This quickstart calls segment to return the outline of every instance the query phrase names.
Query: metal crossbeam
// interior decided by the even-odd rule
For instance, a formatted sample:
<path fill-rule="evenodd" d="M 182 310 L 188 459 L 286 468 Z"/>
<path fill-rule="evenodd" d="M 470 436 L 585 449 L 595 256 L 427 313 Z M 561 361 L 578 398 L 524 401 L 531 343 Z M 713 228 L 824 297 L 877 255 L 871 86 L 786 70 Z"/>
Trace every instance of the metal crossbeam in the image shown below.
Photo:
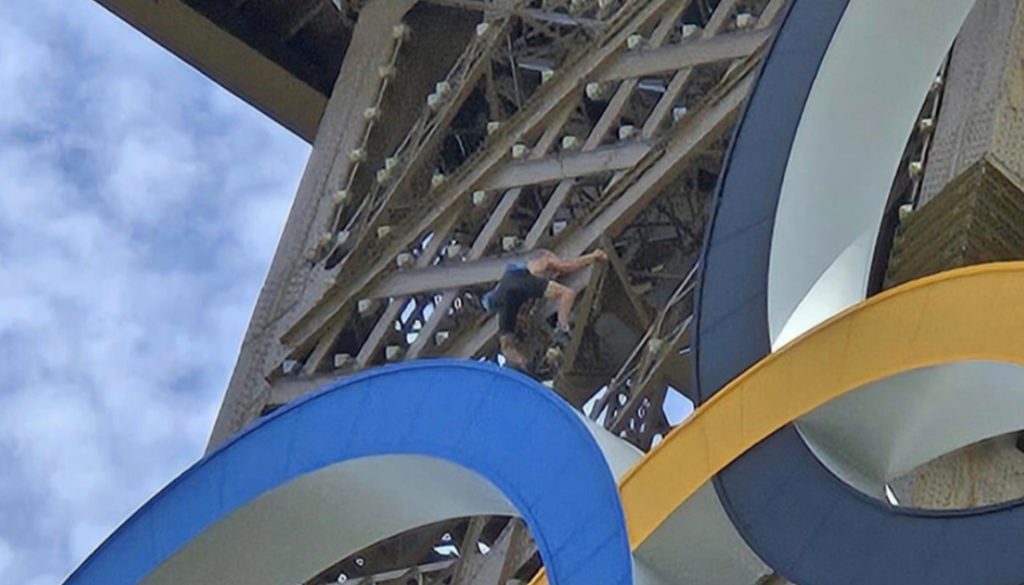
<path fill-rule="evenodd" d="M 559 244 L 558 251 L 565 255 L 577 255 L 594 245 L 603 234 L 616 234 L 633 220 L 640 211 L 676 176 L 695 153 L 729 126 L 749 92 L 754 80 L 753 70 L 755 62 L 751 61 L 731 80 L 727 81 L 717 94 L 708 97 L 704 107 L 694 112 L 679 124 L 679 129 L 671 134 L 667 142 L 649 157 L 648 165 L 641 164 L 635 181 L 629 182 L 618 196 L 608 198 L 608 202 L 582 229 L 572 232 Z"/>
<path fill-rule="evenodd" d="M 648 141 L 629 141 L 583 152 L 564 152 L 559 155 L 536 160 L 511 163 L 497 170 L 477 186 L 481 190 L 501 190 L 530 185 L 539 185 L 630 168 L 638 163 L 650 150 L 652 143 Z"/>
<path fill-rule="evenodd" d="M 597 80 L 606 81 L 653 76 L 717 62 L 732 60 L 747 57 L 764 45 L 770 37 L 772 31 L 760 30 L 744 33 L 738 33 L 716 36 L 669 47 L 628 52 L 620 56 L 597 76 Z"/>
<path fill-rule="evenodd" d="M 530 19 L 540 22 L 561 26 L 574 27 L 579 26 L 596 29 L 604 27 L 603 21 L 588 18 L 573 16 L 565 13 L 526 8 L 518 9 L 512 9 L 496 7 L 494 3 L 480 0 L 427 0 L 431 3 L 443 6 L 448 6 L 500 15 L 513 15 Z"/>

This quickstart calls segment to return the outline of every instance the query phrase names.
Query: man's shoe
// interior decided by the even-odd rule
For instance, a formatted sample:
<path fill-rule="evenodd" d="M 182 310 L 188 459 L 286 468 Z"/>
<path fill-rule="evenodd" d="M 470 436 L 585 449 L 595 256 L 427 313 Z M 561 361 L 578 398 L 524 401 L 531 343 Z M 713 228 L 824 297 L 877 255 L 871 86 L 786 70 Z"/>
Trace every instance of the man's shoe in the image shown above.
<path fill-rule="evenodd" d="M 566 347 L 571 340 L 571 334 L 570 330 L 558 328 L 553 334 L 552 339 L 552 345 L 559 348 Z"/>

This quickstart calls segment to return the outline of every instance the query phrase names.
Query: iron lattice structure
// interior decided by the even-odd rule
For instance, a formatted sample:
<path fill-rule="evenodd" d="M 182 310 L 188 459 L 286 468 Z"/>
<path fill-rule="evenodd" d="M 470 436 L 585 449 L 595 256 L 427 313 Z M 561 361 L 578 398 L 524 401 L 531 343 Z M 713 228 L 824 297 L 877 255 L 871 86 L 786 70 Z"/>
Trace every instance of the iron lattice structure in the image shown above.
<path fill-rule="evenodd" d="M 696 283 L 711 203 L 731 136 L 788 0 L 233 0 L 165 0 L 154 8 L 126 0 L 99 0 L 314 145 L 310 158 L 246 337 L 210 442 L 211 450 L 253 421 L 325 384 L 383 364 L 427 358 L 497 359 L 497 318 L 483 311 L 478 297 L 500 277 L 506 263 L 541 247 L 569 257 L 600 247 L 610 259 L 567 280 L 580 293 L 564 366 L 546 383 L 585 415 L 645 452 L 666 436 L 675 421 L 665 406 L 670 396 L 695 397 L 691 357 Z M 899 162 L 877 239 L 869 292 L 959 263 L 1019 257 L 1016 247 L 993 245 L 1017 239 L 992 217 L 1017 213 L 1017 144 L 1003 136 L 971 148 L 993 150 L 937 196 L 954 171 L 950 153 L 960 148 L 953 122 L 936 130 L 954 57 L 941 67 Z M 501 515 L 448 519 L 389 538 L 323 568 L 308 584 L 504 584 L 528 581 L 541 565 L 537 549 L 522 520 Z M 946 238 L 937 217 L 965 217 L 962 237 L 979 236 L 977 258 L 955 262 L 934 252 Z M 968 28 L 959 60 L 989 59 L 988 35 Z M 536 303 L 525 323 L 540 352 L 546 341 L 541 323 L 554 308 Z M 949 94 L 954 122 L 975 90 L 962 74 Z M 951 208 L 983 206 L 997 210 L 978 214 L 986 224 Z M 914 490 L 913 474 L 892 485 L 902 498 Z M 198 47 L 174 27 L 205 33 Z M 915 209 L 934 197 L 940 203 L 914 217 Z M 773 574 L 761 583 L 786 583 Z"/>
<path fill-rule="evenodd" d="M 732 128 L 784 0 L 668 1 L 515 0 L 414 2 L 340 3 L 341 14 L 354 24 L 338 80 L 321 121 L 312 156 L 258 304 L 211 441 L 215 445 L 253 419 L 333 379 L 385 363 L 441 356 L 495 359 L 497 322 L 482 311 L 477 297 L 500 275 L 506 262 L 541 246 L 568 257 L 601 246 L 611 261 L 568 282 L 581 291 L 576 308 L 574 334 L 554 387 L 571 403 L 645 450 L 671 428 L 663 406 L 669 393 L 689 393 L 687 354 L 693 271 L 702 243 L 706 212 Z M 529 577 L 539 565 L 530 536 L 519 521 L 502 518 L 469 518 L 403 535 L 340 561 L 310 583 L 337 582 L 341 575 L 359 583 L 487 583 Z"/>

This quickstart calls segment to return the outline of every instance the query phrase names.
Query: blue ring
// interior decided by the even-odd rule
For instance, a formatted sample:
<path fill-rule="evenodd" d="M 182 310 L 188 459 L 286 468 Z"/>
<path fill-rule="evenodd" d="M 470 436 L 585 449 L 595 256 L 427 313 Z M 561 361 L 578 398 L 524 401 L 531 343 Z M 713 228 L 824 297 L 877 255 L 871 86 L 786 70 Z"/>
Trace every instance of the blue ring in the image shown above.
<path fill-rule="evenodd" d="M 728 515 L 749 546 L 763 561 L 791 581 L 805 585 L 847 585 L 855 582 L 876 585 L 1010 585 L 1024 582 L 1024 556 L 1018 551 L 1024 529 L 1024 508 L 1017 502 L 976 510 L 939 512 L 889 507 L 851 488 L 828 471 L 809 449 L 791 424 L 752 449 L 714 478 L 716 490 Z M 734 138 L 714 205 L 702 263 L 702 276 L 696 305 L 695 374 L 699 398 L 703 402 L 737 376 L 770 353 L 767 306 L 768 265 L 776 211 L 793 141 L 809 94 L 832 37 L 844 14 L 849 0 L 793 0 L 760 74 L 759 79 Z"/>
<path fill-rule="evenodd" d="M 406 363 L 372 370 L 334 383 L 312 396 L 292 403 L 253 425 L 184 472 L 126 521 L 65 581 L 65 585 L 134 585 L 213 524 L 262 495 L 301 476 L 333 464 L 368 456 L 404 454 L 439 458 L 469 468 L 495 485 L 521 513 L 538 545 L 553 585 L 632 585 L 632 559 L 617 487 L 600 448 L 576 414 L 550 391 L 527 377 L 490 364 L 447 359 Z M 381 428 L 401 429 L 405 432 L 379 433 Z"/>

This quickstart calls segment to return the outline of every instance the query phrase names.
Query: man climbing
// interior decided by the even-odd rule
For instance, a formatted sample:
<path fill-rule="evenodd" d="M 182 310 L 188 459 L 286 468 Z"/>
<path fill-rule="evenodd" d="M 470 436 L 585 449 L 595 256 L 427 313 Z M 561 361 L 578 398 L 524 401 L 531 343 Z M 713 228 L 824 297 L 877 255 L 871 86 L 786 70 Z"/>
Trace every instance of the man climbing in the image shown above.
<path fill-rule="evenodd" d="M 557 325 L 553 340 L 556 346 L 563 346 L 570 338 L 570 326 L 571 314 L 577 291 L 555 281 L 558 276 L 579 271 L 595 263 L 607 260 L 607 254 L 601 249 L 573 259 L 563 259 L 548 250 L 539 250 L 527 261 L 510 262 L 498 284 L 481 298 L 486 311 L 499 311 L 499 341 L 502 354 L 510 365 L 519 369 L 528 369 L 528 359 L 517 343 L 517 323 L 519 311 L 523 304 L 532 299 L 545 298 L 557 302 Z"/>

